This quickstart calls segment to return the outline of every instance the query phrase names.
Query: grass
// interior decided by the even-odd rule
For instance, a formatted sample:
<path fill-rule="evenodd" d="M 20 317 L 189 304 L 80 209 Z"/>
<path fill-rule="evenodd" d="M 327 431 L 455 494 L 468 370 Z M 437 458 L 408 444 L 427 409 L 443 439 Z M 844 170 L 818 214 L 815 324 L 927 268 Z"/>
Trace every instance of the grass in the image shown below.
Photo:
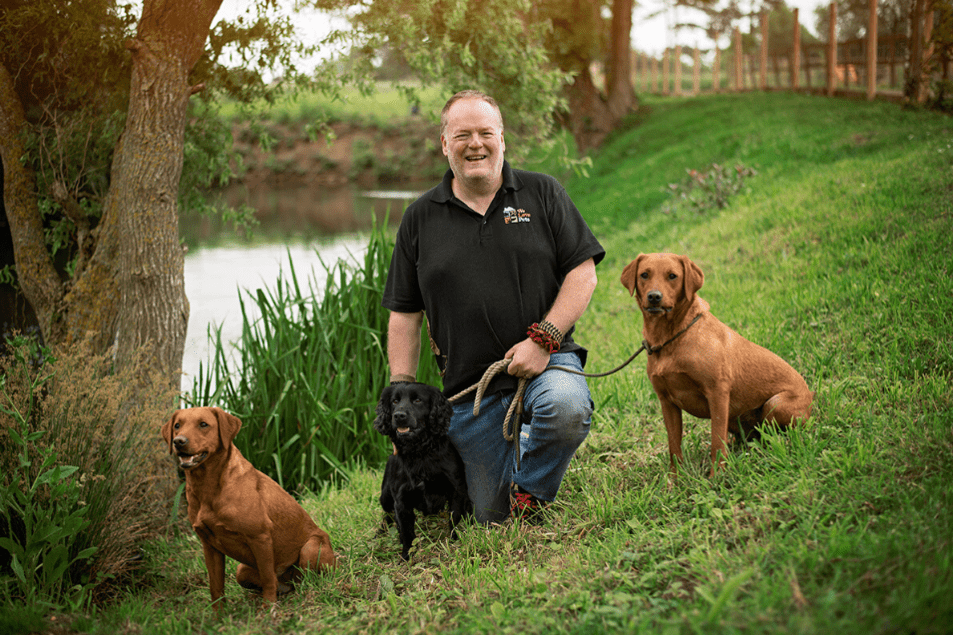
<path fill-rule="evenodd" d="M 227 608 L 219 619 L 210 611 L 201 548 L 186 526 L 146 546 L 144 580 L 110 604 L 90 612 L 56 617 L 60 629 L 94 633 L 316 633 L 332 630 L 348 633 L 603 633 L 947 633 L 953 620 L 953 524 L 953 231 L 953 123 L 947 118 L 879 103 L 846 102 L 783 94 L 749 94 L 652 101 L 595 156 L 590 179 L 569 181 L 568 188 L 608 250 L 593 301 L 578 328 L 579 339 L 590 348 L 589 371 L 605 371 L 626 359 L 641 339 L 639 313 L 617 279 L 622 267 L 641 251 L 687 252 L 707 273 L 701 294 L 723 321 L 793 363 L 817 392 L 814 415 L 804 426 L 731 451 L 726 471 L 708 479 L 709 423 L 686 417 L 685 466 L 677 482 L 670 482 L 660 409 L 639 361 L 617 375 L 590 381 L 597 407 L 591 434 L 579 452 L 543 525 L 464 526 L 458 542 L 449 542 L 445 518 L 425 519 L 409 564 L 400 562 L 397 535 L 378 532 L 380 469 L 356 469 L 346 486 L 305 495 L 303 505 L 331 536 L 342 563 L 333 575 L 308 577 L 297 591 L 266 613 L 229 578 L 226 585 Z M 750 166 L 758 171 L 722 211 L 661 213 L 667 185 L 713 163 Z"/>
<path fill-rule="evenodd" d="M 344 121 L 364 126 L 376 126 L 386 128 L 394 121 L 409 118 L 412 105 L 404 93 L 398 90 L 396 82 L 376 82 L 374 90 L 366 94 L 355 88 L 343 88 L 337 98 L 330 98 L 320 93 L 311 93 L 280 97 L 271 104 L 263 100 L 248 107 L 237 104 L 224 104 L 220 113 L 223 117 L 240 120 L 254 117 L 280 123 L 313 122 L 317 120 L 325 120 L 329 122 Z M 417 85 L 416 89 L 420 102 L 421 115 L 437 118 L 446 98 L 439 89 L 434 87 L 422 88 Z"/>

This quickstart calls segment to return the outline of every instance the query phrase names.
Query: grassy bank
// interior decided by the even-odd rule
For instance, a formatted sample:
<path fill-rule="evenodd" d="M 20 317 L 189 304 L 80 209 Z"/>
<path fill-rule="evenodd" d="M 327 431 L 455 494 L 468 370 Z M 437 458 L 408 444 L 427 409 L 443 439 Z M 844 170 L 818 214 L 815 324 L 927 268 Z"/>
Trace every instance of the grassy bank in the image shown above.
<path fill-rule="evenodd" d="M 701 294 L 724 322 L 793 363 L 817 393 L 814 415 L 804 427 L 731 451 L 726 472 L 707 479 L 708 423 L 686 418 L 686 470 L 676 485 L 669 482 L 662 418 L 640 359 L 620 374 L 590 381 L 597 408 L 591 435 L 579 453 L 545 522 L 540 526 L 464 527 L 458 542 L 449 543 L 444 520 L 426 520 L 409 565 L 400 561 L 396 534 L 378 535 L 380 470 L 357 470 L 346 487 L 307 495 L 303 504 L 331 537 L 342 564 L 332 576 L 310 578 L 269 615 L 228 578 L 228 605 L 221 620 L 211 613 L 200 545 L 188 530 L 147 546 L 147 575 L 142 585 L 95 613 L 58 617 L 59 632 L 272 633 L 566 632 L 945 633 L 953 622 L 953 273 L 953 120 L 883 104 L 856 103 L 780 94 L 651 101 L 595 158 L 591 178 L 567 183 L 572 195 L 608 249 L 595 298 L 579 326 L 579 339 L 591 349 L 589 371 L 606 371 L 628 357 L 641 340 L 639 311 L 617 280 L 623 266 L 640 252 L 669 251 L 689 254 L 707 274 Z M 671 198 L 667 184 L 683 182 L 687 170 L 705 171 L 713 164 L 750 167 L 756 172 L 724 210 L 661 209 Z"/>

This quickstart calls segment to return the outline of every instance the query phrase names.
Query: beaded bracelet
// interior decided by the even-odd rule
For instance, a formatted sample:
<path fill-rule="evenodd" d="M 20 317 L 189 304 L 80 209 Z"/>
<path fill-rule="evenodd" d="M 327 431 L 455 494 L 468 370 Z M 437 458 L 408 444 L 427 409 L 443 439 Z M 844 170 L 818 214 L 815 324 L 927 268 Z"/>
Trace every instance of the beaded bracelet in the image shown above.
<path fill-rule="evenodd" d="M 550 354 L 552 354 L 559 351 L 563 336 L 559 329 L 549 322 L 545 321 L 539 323 L 535 323 L 527 330 L 527 336 Z"/>

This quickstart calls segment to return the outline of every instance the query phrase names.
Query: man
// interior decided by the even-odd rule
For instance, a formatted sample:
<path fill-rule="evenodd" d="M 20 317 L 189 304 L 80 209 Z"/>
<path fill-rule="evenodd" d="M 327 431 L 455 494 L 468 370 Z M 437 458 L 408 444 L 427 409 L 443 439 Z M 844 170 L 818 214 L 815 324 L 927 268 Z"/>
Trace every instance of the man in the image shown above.
<path fill-rule="evenodd" d="M 573 327 L 588 305 L 597 282 L 595 266 L 606 254 L 560 184 L 550 176 L 512 169 L 504 159 L 503 118 L 494 99 L 476 91 L 463 91 L 450 98 L 441 115 L 441 144 L 450 166 L 442 182 L 408 207 L 398 231 L 382 305 L 391 310 L 388 329 L 388 355 L 393 381 L 414 381 L 421 347 L 420 336 L 425 312 L 446 395 L 450 398 L 479 381 L 489 366 L 505 358 L 511 360 L 505 374 L 501 373 L 488 387 L 478 416 L 473 417 L 473 394 L 455 406 L 449 435 L 465 462 L 469 492 L 477 519 L 483 523 L 503 521 L 510 513 L 529 516 L 554 499 L 571 458 L 589 432 L 593 403 L 583 377 L 557 370 L 544 371 L 549 364 L 582 370 L 587 352 L 571 339 Z M 524 397 L 524 425 L 512 422 L 520 436 L 518 466 L 514 443 L 504 440 L 502 424 L 520 378 L 529 378 Z"/>

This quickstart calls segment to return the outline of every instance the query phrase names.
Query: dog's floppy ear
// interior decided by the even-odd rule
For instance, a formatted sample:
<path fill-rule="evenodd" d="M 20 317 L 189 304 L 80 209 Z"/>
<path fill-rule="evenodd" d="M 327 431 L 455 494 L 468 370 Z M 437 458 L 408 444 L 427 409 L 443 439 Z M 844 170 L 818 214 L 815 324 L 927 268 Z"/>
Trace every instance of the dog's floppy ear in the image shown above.
<path fill-rule="evenodd" d="M 451 404 L 438 388 L 431 387 L 433 392 L 430 415 L 430 424 L 433 429 L 443 434 L 448 433 L 453 412 Z"/>
<path fill-rule="evenodd" d="M 388 435 L 390 426 L 391 412 L 391 395 L 393 391 L 393 386 L 387 386 L 381 393 L 376 409 L 376 417 L 373 424 L 374 429 L 381 434 Z"/>
<path fill-rule="evenodd" d="M 218 422 L 220 439 L 222 446 L 227 448 L 231 444 L 238 433 L 242 425 L 241 420 L 229 413 L 217 407 L 210 408 L 216 416 Z"/>
<path fill-rule="evenodd" d="M 174 435 L 172 433 L 172 429 L 173 423 L 180 410 L 176 410 L 165 424 L 161 428 L 161 436 L 169 446 L 169 453 L 173 454 L 173 447 L 172 443 Z"/>
<path fill-rule="evenodd" d="M 628 289 L 630 296 L 634 294 L 637 289 L 637 274 L 640 261 L 644 258 L 645 254 L 640 254 L 637 258 L 631 261 L 623 270 L 621 277 L 621 284 Z"/>
<path fill-rule="evenodd" d="M 684 293 L 689 302 L 693 302 L 697 292 L 702 288 L 704 281 L 704 273 L 688 256 L 684 255 L 680 257 L 682 261 L 684 272 Z"/>

